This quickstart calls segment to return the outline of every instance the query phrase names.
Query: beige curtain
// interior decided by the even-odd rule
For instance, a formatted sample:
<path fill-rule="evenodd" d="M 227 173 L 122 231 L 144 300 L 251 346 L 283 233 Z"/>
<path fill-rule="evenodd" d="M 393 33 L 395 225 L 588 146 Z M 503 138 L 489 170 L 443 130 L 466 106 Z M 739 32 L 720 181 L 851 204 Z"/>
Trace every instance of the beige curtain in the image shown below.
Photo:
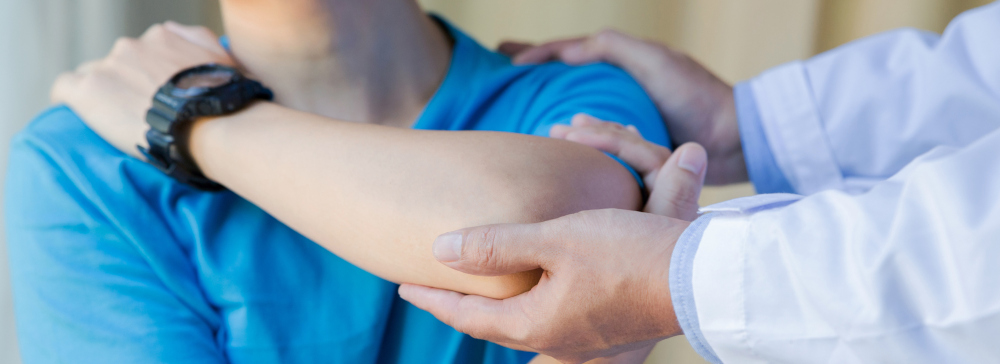
<path fill-rule="evenodd" d="M 857 38 L 892 28 L 910 26 L 940 32 L 951 18 L 963 10 L 990 2 L 986 0 L 418 0 L 428 9 L 445 16 L 491 47 L 503 39 L 538 41 L 587 34 L 606 28 L 615 28 L 640 36 L 661 41 L 688 52 L 730 82 L 744 80 L 770 67 L 792 60 L 805 58 Z M 7 140 L 46 104 L 49 85 L 57 74 L 83 61 L 101 56 L 108 51 L 115 38 L 122 35 L 136 36 L 151 23 L 168 19 L 194 24 L 207 24 L 219 30 L 218 10 L 213 0 L 0 0 L 0 143 L 0 170 L 6 166 Z M 6 250 L 0 238 L 0 363 L 17 363 L 7 271 Z M 701 363 L 683 338 L 675 338 L 660 345 L 650 363 Z M 706 190 L 704 204 L 753 193 L 748 185 Z"/>

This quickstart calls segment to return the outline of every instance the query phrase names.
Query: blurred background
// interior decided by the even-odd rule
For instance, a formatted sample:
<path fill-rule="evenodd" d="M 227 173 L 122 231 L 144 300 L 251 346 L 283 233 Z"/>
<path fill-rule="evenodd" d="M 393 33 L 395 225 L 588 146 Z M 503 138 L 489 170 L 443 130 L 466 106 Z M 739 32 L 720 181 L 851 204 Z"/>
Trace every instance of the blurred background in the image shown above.
<path fill-rule="evenodd" d="M 506 39 L 538 42 L 555 38 L 584 35 L 609 28 L 660 41 L 687 52 L 730 83 L 745 80 L 769 68 L 788 61 L 806 58 L 863 36 L 899 27 L 914 27 L 940 32 L 954 16 L 965 10 L 991 2 L 987 0 L 419 0 L 427 9 L 445 16 L 490 48 Z M 59 73 L 72 69 L 81 62 L 106 55 L 117 36 L 139 36 L 150 24 L 170 19 L 189 24 L 202 24 L 222 32 L 217 0 L 0 0 L 0 170 L 6 170 L 9 139 L 48 104 L 48 88 Z M 18 359 L 5 244 L 0 236 L 0 363 L 19 363 Z M 648 363 L 703 363 L 681 336 L 661 343 Z M 740 185 L 706 189 L 702 203 L 706 204 L 754 193 L 751 186 Z M 0 211 L 9 215 L 18 211 Z"/>

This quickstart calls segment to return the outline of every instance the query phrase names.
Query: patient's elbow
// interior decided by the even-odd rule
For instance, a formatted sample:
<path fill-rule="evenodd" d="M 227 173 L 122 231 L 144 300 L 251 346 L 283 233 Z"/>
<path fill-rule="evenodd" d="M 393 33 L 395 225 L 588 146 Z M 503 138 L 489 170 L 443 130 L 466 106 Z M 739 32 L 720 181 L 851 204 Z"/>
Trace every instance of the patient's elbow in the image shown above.
<path fill-rule="evenodd" d="M 586 210 L 613 208 L 635 210 L 641 207 L 641 193 L 638 185 L 630 172 L 611 158 L 588 148 L 580 157 L 562 161 L 560 165 L 545 170 L 505 176 L 501 179 L 494 175 L 492 181 L 503 181 L 490 188 L 492 207 L 496 223 L 538 223 Z M 465 292 L 497 299 L 509 298 L 528 291 L 537 284 L 543 272 L 536 270 L 512 275 L 493 277 L 476 277 Z"/>
<path fill-rule="evenodd" d="M 534 180 L 511 184 L 505 193 L 509 202 L 507 207 L 518 222 L 528 223 L 541 222 L 582 211 L 609 208 L 632 210 L 640 210 L 642 202 L 641 192 L 637 183 L 631 173 L 624 167 L 609 157 L 599 153 L 582 160 L 576 160 L 572 163 L 587 164 L 578 168 L 558 168 L 555 172 Z"/>

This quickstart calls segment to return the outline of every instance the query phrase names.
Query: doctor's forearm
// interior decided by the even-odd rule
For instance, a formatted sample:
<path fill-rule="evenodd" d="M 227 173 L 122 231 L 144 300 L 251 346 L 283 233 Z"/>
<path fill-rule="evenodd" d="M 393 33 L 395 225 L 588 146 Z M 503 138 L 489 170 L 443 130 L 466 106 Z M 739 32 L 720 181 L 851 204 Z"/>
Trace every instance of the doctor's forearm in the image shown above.
<path fill-rule="evenodd" d="M 441 233 L 465 227 L 494 223 L 542 221 L 582 210 L 605 208 L 638 209 L 641 195 L 629 172 L 606 156 L 590 148 L 563 141 L 507 133 L 423 131 L 341 122 L 267 103 L 260 103 L 234 116 L 198 122 L 191 132 L 191 153 L 206 174 L 344 259 L 389 281 L 420 284 L 495 297 L 510 296 L 531 288 L 537 279 L 535 274 L 503 277 L 476 277 L 459 273 L 434 261 L 430 244 Z"/>

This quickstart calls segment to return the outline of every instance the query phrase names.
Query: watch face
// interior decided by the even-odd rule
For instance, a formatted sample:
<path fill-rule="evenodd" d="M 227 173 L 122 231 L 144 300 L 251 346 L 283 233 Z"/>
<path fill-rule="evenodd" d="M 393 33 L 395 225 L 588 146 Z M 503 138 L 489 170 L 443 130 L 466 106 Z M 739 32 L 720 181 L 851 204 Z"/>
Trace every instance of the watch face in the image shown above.
<path fill-rule="evenodd" d="M 206 90 L 225 85 L 231 82 L 236 74 L 233 71 L 225 69 L 213 69 L 200 72 L 193 72 L 183 76 L 176 81 L 175 88 L 177 96 L 194 96 Z"/>

